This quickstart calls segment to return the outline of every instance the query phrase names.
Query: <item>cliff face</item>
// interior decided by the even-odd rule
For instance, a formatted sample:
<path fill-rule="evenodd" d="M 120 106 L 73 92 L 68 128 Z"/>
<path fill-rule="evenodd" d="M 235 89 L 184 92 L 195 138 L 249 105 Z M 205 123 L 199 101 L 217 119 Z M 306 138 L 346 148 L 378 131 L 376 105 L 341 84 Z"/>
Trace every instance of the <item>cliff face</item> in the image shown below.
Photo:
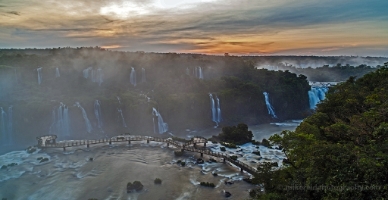
<path fill-rule="evenodd" d="M 305 76 L 298 76 L 289 72 L 278 72 L 255 69 L 253 65 L 237 57 L 227 57 L 167 54 L 125 53 L 91 49 L 47 50 L 38 54 L 21 52 L 10 54 L 3 54 L 0 58 L 0 107 L 7 108 L 12 106 L 13 137 L 19 141 L 34 141 L 36 136 L 47 134 L 58 134 L 60 138 L 92 138 L 110 136 L 125 133 L 149 135 L 155 134 L 159 118 L 151 113 L 155 107 L 172 132 L 179 132 L 188 129 L 197 129 L 215 126 L 213 115 L 219 115 L 220 126 L 242 122 L 250 124 L 264 123 L 276 120 L 303 118 L 308 112 L 309 105 L 307 92 L 310 88 Z M 269 100 L 278 118 L 274 119 L 268 113 L 263 92 L 268 92 Z M 81 108 L 76 106 L 77 101 L 84 109 L 92 129 L 88 131 L 86 121 Z M 95 100 L 99 100 L 101 113 L 96 114 Z M 64 108 L 66 108 L 68 121 L 64 119 Z M 213 108 L 209 93 L 211 93 L 214 101 Z M 65 106 L 60 110 L 61 101 Z M 132 77 L 136 76 L 136 86 Z M 102 124 L 99 129 L 99 119 Z"/>

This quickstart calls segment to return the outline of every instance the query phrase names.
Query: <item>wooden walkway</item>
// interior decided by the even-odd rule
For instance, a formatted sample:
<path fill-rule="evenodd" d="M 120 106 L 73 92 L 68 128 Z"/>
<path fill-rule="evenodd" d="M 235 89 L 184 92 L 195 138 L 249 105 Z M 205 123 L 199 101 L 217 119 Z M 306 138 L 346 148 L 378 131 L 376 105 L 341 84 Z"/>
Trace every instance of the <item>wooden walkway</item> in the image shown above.
<path fill-rule="evenodd" d="M 125 142 L 129 144 L 133 141 L 147 141 L 148 144 L 150 141 L 167 143 L 167 146 L 172 145 L 178 148 L 183 152 L 186 151 L 200 153 L 202 157 L 204 154 L 220 158 L 222 158 L 224 162 L 227 161 L 239 167 L 241 171 L 245 171 L 253 175 L 257 175 L 257 170 L 247 164 L 232 158 L 230 155 L 224 153 L 214 152 L 206 148 L 198 148 L 196 146 L 197 143 L 204 143 L 204 146 L 206 147 L 207 138 L 196 137 L 188 142 L 184 143 L 176 141 L 170 138 L 166 139 L 162 138 L 147 136 L 125 135 L 120 136 L 116 136 L 108 139 L 90 140 L 68 140 L 56 142 L 54 143 L 38 144 L 38 147 L 43 148 L 61 148 L 65 151 L 67 147 L 85 146 L 89 149 L 90 145 L 103 144 L 109 144 Z"/>

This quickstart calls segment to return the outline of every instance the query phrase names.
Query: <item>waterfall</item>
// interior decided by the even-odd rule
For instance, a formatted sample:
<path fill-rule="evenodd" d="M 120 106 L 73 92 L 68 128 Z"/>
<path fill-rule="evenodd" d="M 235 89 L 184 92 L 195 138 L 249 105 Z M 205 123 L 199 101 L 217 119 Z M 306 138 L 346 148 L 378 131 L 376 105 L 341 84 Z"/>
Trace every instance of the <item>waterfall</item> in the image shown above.
<path fill-rule="evenodd" d="M 86 129 L 88 133 L 91 133 L 92 129 L 92 127 L 89 120 L 87 116 L 87 114 L 83 107 L 81 106 L 79 102 L 76 102 L 76 106 L 81 109 L 83 117 L 85 121 Z"/>
<path fill-rule="evenodd" d="M 202 67 L 196 67 L 195 66 L 194 71 L 193 73 L 196 78 L 203 79 L 203 76 Z M 188 67 L 186 70 L 186 73 L 188 73 Z"/>
<path fill-rule="evenodd" d="M 42 68 L 42 67 L 36 69 L 38 74 L 38 83 L 40 86 L 42 78 L 41 72 Z"/>
<path fill-rule="evenodd" d="M 218 123 L 221 122 L 222 119 L 221 114 L 220 102 L 218 96 L 216 96 L 217 102 L 217 121 Z"/>
<path fill-rule="evenodd" d="M 13 106 L 9 106 L 8 111 L 8 134 L 9 142 L 12 143 L 13 127 Z"/>
<path fill-rule="evenodd" d="M 121 109 L 119 107 L 118 109 L 119 117 L 121 117 L 121 120 L 124 128 L 125 127 L 126 129 L 127 126 L 125 122 L 123 114 Z"/>
<path fill-rule="evenodd" d="M 60 77 L 60 73 L 59 68 L 56 68 L 55 76 L 56 78 Z"/>
<path fill-rule="evenodd" d="M 145 70 L 146 69 L 142 68 L 142 81 L 143 83 L 146 82 L 146 77 Z"/>
<path fill-rule="evenodd" d="M 103 76 L 102 69 L 100 68 L 96 70 L 91 70 L 91 78 L 92 82 L 96 82 L 95 83 L 97 82 L 99 85 L 100 87 L 103 81 Z"/>
<path fill-rule="evenodd" d="M 69 136 L 70 134 L 70 127 L 69 120 L 68 107 L 64 104 L 61 101 L 59 107 L 55 107 L 52 112 L 52 124 L 50 127 L 50 134 L 55 134 L 61 136 Z"/>
<path fill-rule="evenodd" d="M 100 87 L 103 81 L 103 76 L 102 69 L 98 68 L 100 69 L 97 69 L 97 77 L 95 78 L 97 78 L 96 82 L 98 82 Z"/>
<path fill-rule="evenodd" d="M 134 68 L 132 66 L 131 68 L 130 79 L 130 83 L 135 86 L 136 86 L 137 82 L 136 84 L 136 73 Z"/>
<path fill-rule="evenodd" d="M 314 110 L 316 107 L 316 106 L 318 103 L 326 98 L 326 94 L 328 91 L 328 87 L 326 87 L 322 86 L 324 87 L 311 87 L 311 89 L 312 90 L 308 91 L 309 101 L 310 109 Z"/>
<path fill-rule="evenodd" d="M 70 124 L 68 108 L 67 106 L 63 104 L 62 106 L 63 110 L 63 115 L 62 120 L 63 118 L 62 126 L 63 124 L 62 131 L 63 135 L 68 136 L 70 135 Z"/>
<path fill-rule="evenodd" d="M 119 104 L 121 104 L 121 101 L 119 96 L 117 96 L 117 101 L 118 99 Z"/>
<path fill-rule="evenodd" d="M 168 131 L 168 124 L 164 122 L 162 117 L 160 113 L 154 108 L 153 109 L 152 114 L 154 117 L 153 116 L 154 127 L 154 133 L 156 133 L 155 119 L 154 118 L 157 117 L 158 127 L 157 125 L 158 129 L 158 133 L 160 134 L 164 133 Z"/>
<path fill-rule="evenodd" d="M 94 112 L 97 120 L 97 124 L 98 128 L 100 128 L 101 130 L 102 126 L 102 121 L 101 117 L 102 117 L 101 111 L 100 104 L 99 100 L 95 100 L 94 105 Z"/>
<path fill-rule="evenodd" d="M 221 122 L 222 118 L 221 117 L 221 110 L 219 100 L 219 99 L 216 95 L 216 102 L 214 99 L 212 94 L 210 92 L 209 95 L 211 104 L 212 120 L 212 121 L 216 123 L 216 127 L 217 127 L 219 122 Z"/>
<path fill-rule="evenodd" d="M 203 76 L 202 67 L 198 67 L 199 69 L 198 70 L 198 74 L 199 72 L 198 77 L 199 79 L 203 79 Z"/>
<path fill-rule="evenodd" d="M 6 145 L 10 145 L 11 143 L 11 132 L 9 131 L 12 131 L 12 107 L 10 107 L 11 109 L 11 117 L 7 116 L 6 112 L 4 111 L 2 107 L 0 107 L 1 116 L 0 114 L 1 119 L 0 124 L 0 139 L 1 144 Z M 10 124 L 10 120 L 11 118 L 11 122 Z"/>
<path fill-rule="evenodd" d="M 268 111 L 268 115 L 269 113 L 272 117 L 273 118 L 277 118 L 277 117 L 272 106 L 269 101 L 269 94 L 267 92 L 263 92 L 263 93 L 265 97 L 265 101 Z"/>
<path fill-rule="evenodd" d="M 88 68 L 83 70 L 83 75 L 85 79 L 86 77 L 86 80 L 89 76 L 89 71 L 93 70 L 92 69 L 92 67 L 88 67 Z"/>

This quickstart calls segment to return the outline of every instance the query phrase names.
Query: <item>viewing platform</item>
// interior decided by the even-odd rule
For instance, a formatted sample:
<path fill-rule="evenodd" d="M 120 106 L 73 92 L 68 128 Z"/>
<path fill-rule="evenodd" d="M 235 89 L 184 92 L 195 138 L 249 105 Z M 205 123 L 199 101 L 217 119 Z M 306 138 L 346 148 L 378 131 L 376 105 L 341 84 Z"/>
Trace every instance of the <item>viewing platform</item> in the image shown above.
<path fill-rule="evenodd" d="M 111 145 L 114 143 L 124 143 L 131 144 L 131 141 L 147 141 L 148 144 L 151 141 L 158 142 L 162 142 L 167 144 L 167 146 L 172 145 L 180 149 L 181 153 L 182 152 L 186 151 L 200 153 L 201 157 L 203 157 L 203 154 L 212 156 L 217 157 L 222 159 L 224 163 L 227 161 L 240 168 L 241 172 L 245 171 L 253 175 L 258 174 L 256 169 L 238 160 L 233 158 L 229 155 L 224 153 L 214 152 L 206 148 L 207 139 L 202 137 L 194 137 L 189 141 L 184 143 L 176 141 L 170 138 L 167 139 L 149 136 L 127 135 L 121 135 L 108 138 L 93 140 L 70 140 L 56 141 L 57 137 L 56 135 L 44 135 L 46 136 L 37 137 L 38 143 L 38 148 L 61 148 L 66 152 L 66 148 L 84 146 L 88 148 L 92 145 L 103 144 L 107 144 Z M 199 143 L 203 143 L 203 148 L 198 148 L 197 145 Z"/>

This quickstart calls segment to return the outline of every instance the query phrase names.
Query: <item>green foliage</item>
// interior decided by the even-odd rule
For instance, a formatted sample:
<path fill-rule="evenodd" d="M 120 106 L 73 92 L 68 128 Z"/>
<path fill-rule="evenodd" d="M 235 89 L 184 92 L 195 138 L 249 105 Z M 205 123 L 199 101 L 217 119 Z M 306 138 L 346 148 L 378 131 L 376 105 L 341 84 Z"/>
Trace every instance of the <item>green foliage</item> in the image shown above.
<path fill-rule="evenodd" d="M 251 142 L 253 136 L 252 131 L 249 131 L 247 125 L 243 123 L 241 123 L 236 126 L 226 126 L 222 128 L 222 133 L 219 134 L 218 137 L 221 141 L 232 144 L 238 144 L 239 145 Z M 232 145 L 231 149 L 232 147 L 233 149 L 234 145 Z M 223 145 L 226 145 L 224 142 Z"/>
<path fill-rule="evenodd" d="M 295 131 L 284 131 L 279 135 L 272 136 L 270 140 L 273 144 L 282 146 L 287 158 L 284 167 L 274 171 L 269 163 L 258 167 L 259 172 L 256 179 L 265 186 L 265 194 L 258 194 L 259 199 L 382 199 L 388 196 L 388 173 L 387 169 L 388 165 L 388 104 L 386 100 L 388 96 L 388 68 L 383 67 L 358 79 L 352 77 L 347 81 L 332 88 L 323 103 L 319 104 L 315 114 L 305 119 Z"/>

